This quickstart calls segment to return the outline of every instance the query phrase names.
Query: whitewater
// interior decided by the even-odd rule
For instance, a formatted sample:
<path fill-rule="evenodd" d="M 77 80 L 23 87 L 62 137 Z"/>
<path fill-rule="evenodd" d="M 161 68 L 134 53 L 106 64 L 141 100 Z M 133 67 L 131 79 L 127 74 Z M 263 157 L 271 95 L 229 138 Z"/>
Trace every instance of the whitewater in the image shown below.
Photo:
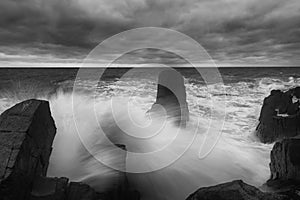
<path fill-rule="evenodd" d="M 85 132 L 85 139 L 95 145 L 93 153 L 97 154 L 101 149 L 102 138 L 98 134 L 100 121 L 102 128 L 113 142 L 125 144 L 128 151 L 137 152 L 146 152 L 161 148 L 178 132 L 182 133 L 182 143 L 186 142 L 194 130 L 198 127 L 195 141 L 189 149 L 175 162 L 157 171 L 138 174 L 131 173 L 127 174 L 130 185 L 141 193 L 143 199 L 184 199 L 198 188 L 217 184 L 237 179 L 241 179 L 247 183 L 259 187 L 269 178 L 269 157 L 272 145 L 263 144 L 258 141 L 254 134 L 263 100 L 269 94 L 272 89 L 286 89 L 300 84 L 300 79 L 296 77 L 281 78 L 277 77 L 262 77 L 254 78 L 250 81 L 243 80 L 231 82 L 225 84 L 226 93 L 221 93 L 217 84 L 210 87 L 214 89 L 210 93 L 206 85 L 192 77 L 185 77 L 185 83 L 190 114 L 190 121 L 185 129 L 180 129 L 168 121 L 162 128 L 158 137 L 141 143 L 133 142 L 122 135 L 128 131 L 135 135 L 149 135 L 155 129 L 161 126 L 161 120 L 151 119 L 145 114 L 154 102 L 156 97 L 156 83 L 152 78 L 142 80 L 136 79 L 108 80 L 101 83 L 95 99 L 89 88 L 96 83 L 83 82 L 81 92 L 72 93 L 73 79 L 60 81 L 55 88 L 42 86 L 33 81 L 29 83 L 20 81 L 7 89 L 1 90 L 0 101 L 0 112 L 25 99 L 34 98 L 49 100 L 51 112 L 56 124 L 57 132 L 54 142 L 47 176 L 68 177 L 72 180 L 86 182 L 96 189 L 100 190 L 108 186 L 115 175 L 114 171 L 94 159 L 86 159 L 88 153 L 84 147 L 77 131 Z M 199 159 L 199 148 L 210 125 L 218 123 L 218 119 L 211 119 L 211 109 L 210 99 L 221 100 L 224 95 L 226 96 L 226 116 L 221 136 L 212 151 L 204 159 Z M 151 169 L 155 169 L 157 162 L 162 162 L 169 156 L 181 149 L 181 143 L 177 141 L 176 146 L 165 155 L 158 156 L 157 160 L 144 160 L 144 165 Z M 74 123 L 73 105 L 81 112 Z M 114 112 L 111 111 L 111 99 L 114 95 L 118 99 L 115 103 Z M 95 108 L 99 122 L 92 119 L 91 110 Z M 112 153 L 108 159 L 121 165 Z M 76 105 L 72 104 L 72 95 L 76 95 L 77 100 Z M 213 107 L 216 112 L 221 111 L 223 107 Z M 131 118 L 127 115 L 129 107 Z M 141 128 L 142 125 L 144 132 L 140 132 Z M 129 98 L 129 104 L 126 103 Z"/>

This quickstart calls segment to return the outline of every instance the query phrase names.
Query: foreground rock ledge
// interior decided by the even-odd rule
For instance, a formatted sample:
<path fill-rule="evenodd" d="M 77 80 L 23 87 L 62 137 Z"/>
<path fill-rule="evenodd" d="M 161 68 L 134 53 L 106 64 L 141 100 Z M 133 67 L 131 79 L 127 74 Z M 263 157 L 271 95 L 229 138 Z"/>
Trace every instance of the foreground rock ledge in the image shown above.
<path fill-rule="evenodd" d="M 270 193 L 265 193 L 254 187 L 247 184 L 240 180 L 235 180 L 237 181 L 234 181 L 210 187 L 207 187 L 201 188 L 194 193 L 189 196 L 186 200 L 290 200 L 290 198 L 286 196 Z"/>
<path fill-rule="evenodd" d="M 18 104 L 3 113 L 0 117 L 0 196 L 9 199 L 28 199 L 30 194 L 31 187 L 36 176 L 44 176 L 46 175 L 49 162 L 49 158 L 52 150 L 52 143 L 55 136 L 56 130 L 55 124 L 50 112 L 48 101 L 29 100 Z"/>
<path fill-rule="evenodd" d="M 111 190 L 98 193 L 88 185 L 80 182 L 69 182 L 68 178 L 54 178 L 46 177 L 47 170 L 52 149 L 52 145 L 56 132 L 55 124 L 50 112 L 49 103 L 45 101 L 31 99 L 20 103 L 2 113 L 0 117 L 0 200 L 23 200 L 27 199 L 36 200 L 100 200 L 139 200 L 139 193 L 130 189 L 126 178 L 126 174 L 122 176 L 124 181 L 115 186 Z M 125 148 L 125 146 L 119 145 L 120 148 Z"/>

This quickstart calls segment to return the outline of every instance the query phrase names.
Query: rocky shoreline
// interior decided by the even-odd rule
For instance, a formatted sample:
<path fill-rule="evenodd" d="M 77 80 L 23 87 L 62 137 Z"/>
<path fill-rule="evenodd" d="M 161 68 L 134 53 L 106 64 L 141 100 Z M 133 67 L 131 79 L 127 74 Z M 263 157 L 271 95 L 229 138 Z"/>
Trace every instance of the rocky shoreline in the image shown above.
<path fill-rule="evenodd" d="M 299 102 L 292 102 L 292 97 L 300 98 L 300 87 L 296 87 L 284 92 L 277 90 L 272 90 L 270 96 L 265 98 L 261 111 L 260 122 L 256 130 L 257 137 L 264 143 L 270 143 L 275 142 L 270 156 L 271 160 L 270 165 L 271 178 L 261 187 L 265 192 L 260 191 L 258 188 L 249 185 L 240 180 L 225 183 L 214 186 L 201 188 L 189 196 L 186 200 L 262 200 L 300 200 L 300 121 Z"/>
<path fill-rule="evenodd" d="M 236 180 L 231 182 L 221 184 L 214 186 L 201 188 L 194 193 L 189 196 L 186 200 L 258 200 L 300 200 L 300 138 L 289 138 L 275 143 L 275 144 L 271 152 L 271 161 L 270 165 L 271 177 L 261 188 L 268 192 L 263 192 L 259 189 L 253 186 L 247 184 L 240 180 Z"/>

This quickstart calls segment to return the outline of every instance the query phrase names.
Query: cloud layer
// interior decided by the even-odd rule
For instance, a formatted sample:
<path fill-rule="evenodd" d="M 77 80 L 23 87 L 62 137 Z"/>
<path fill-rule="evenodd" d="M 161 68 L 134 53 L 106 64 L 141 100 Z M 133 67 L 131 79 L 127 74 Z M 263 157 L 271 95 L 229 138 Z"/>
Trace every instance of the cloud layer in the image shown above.
<path fill-rule="evenodd" d="M 200 43 L 218 63 L 223 64 L 260 65 L 300 65 L 300 0 L 168 0 L 127 0 L 121 1 L 97 0 L 0 0 L 0 57 L 2 61 L 11 61 L 10 57 L 17 57 L 21 60 L 29 56 L 36 58 L 50 60 L 83 59 L 89 51 L 106 38 L 125 30 L 147 26 L 155 26 L 173 29 L 185 33 Z M 156 53 L 146 54 L 133 53 L 137 56 L 144 57 L 149 61 L 149 55 L 160 56 Z M 163 58 L 171 56 L 162 55 Z"/>

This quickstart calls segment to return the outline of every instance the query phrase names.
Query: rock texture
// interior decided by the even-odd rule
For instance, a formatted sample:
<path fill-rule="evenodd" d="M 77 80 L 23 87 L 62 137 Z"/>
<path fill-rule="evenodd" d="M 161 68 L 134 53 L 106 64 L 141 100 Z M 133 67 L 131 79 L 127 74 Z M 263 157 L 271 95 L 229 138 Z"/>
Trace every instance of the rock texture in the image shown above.
<path fill-rule="evenodd" d="M 0 200 L 25 200 L 29 199 L 34 200 L 128 200 L 140 200 L 139 193 L 130 189 L 127 181 L 126 174 L 120 172 L 120 178 L 121 182 L 118 182 L 109 190 L 98 193 L 88 185 L 80 182 L 69 182 L 68 178 L 52 178 L 46 177 L 47 170 L 53 142 L 56 132 L 56 128 L 50 112 L 49 104 L 47 101 L 35 100 L 28 100 L 14 106 L 3 113 L 0 117 Z M 119 147 L 125 149 L 125 145 L 116 145 Z M 120 162 L 125 162 L 125 154 Z"/>
<path fill-rule="evenodd" d="M 157 94 L 156 101 L 153 105 L 149 112 L 160 113 L 164 112 L 160 108 L 164 108 L 167 116 L 175 119 L 175 124 L 186 127 L 186 123 L 189 119 L 189 113 L 188 106 L 186 100 L 186 92 L 184 84 L 184 80 L 180 73 L 174 70 L 165 70 L 160 73 L 158 80 Z"/>
<path fill-rule="evenodd" d="M 18 104 L 3 113 L 0 118 L 0 196 L 9 199 L 28 199 L 35 176 L 45 176 L 47 172 L 47 169 L 52 148 L 52 143 L 56 132 L 56 128 L 49 109 L 49 103 L 45 101 L 29 100 Z"/>
<path fill-rule="evenodd" d="M 269 193 L 265 193 L 254 187 L 247 184 L 240 180 L 230 182 L 210 187 L 201 188 L 194 193 L 189 196 L 186 200 L 290 200 L 290 198 L 284 195 L 281 195 Z"/>
<path fill-rule="evenodd" d="M 259 124 L 256 130 L 256 134 L 260 140 L 264 143 L 271 143 L 281 139 L 286 138 L 293 137 L 300 134 L 300 121 L 299 102 L 295 103 L 292 102 L 292 98 L 293 96 L 298 98 L 300 95 L 300 88 L 299 87 L 288 90 L 290 91 L 283 92 L 279 90 L 273 90 L 269 96 L 264 99 L 264 101 L 259 119 Z M 285 114 L 283 115 L 277 115 L 279 114 Z"/>
<path fill-rule="evenodd" d="M 40 176 L 35 178 L 31 192 L 31 200 L 54 199 L 58 200 L 63 199 L 67 199 L 68 183 L 68 179 L 66 178 L 54 178 L 42 177 Z"/>
<path fill-rule="evenodd" d="M 276 142 L 271 152 L 271 162 L 270 164 L 271 176 L 265 185 L 269 189 L 274 192 L 287 195 L 293 199 L 300 199 L 300 138 L 288 138 L 290 139 L 285 139 L 279 142 Z"/>
<path fill-rule="evenodd" d="M 300 138 L 288 138 L 290 139 L 285 139 L 275 144 L 271 152 L 271 161 L 270 165 L 271 175 L 271 180 L 291 180 L 296 181 L 300 183 Z"/>

